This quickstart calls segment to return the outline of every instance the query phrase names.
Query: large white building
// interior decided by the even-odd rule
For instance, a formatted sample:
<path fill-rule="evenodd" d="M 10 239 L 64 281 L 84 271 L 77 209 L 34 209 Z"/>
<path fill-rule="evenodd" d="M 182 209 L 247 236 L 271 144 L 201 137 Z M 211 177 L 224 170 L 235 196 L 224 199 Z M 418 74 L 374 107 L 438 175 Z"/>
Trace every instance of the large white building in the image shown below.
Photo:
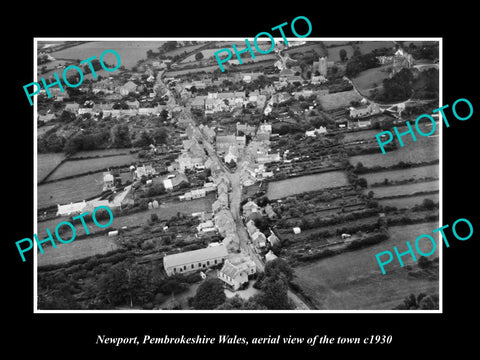
<path fill-rule="evenodd" d="M 198 270 L 203 270 L 210 267 L 223 263 L 228 256 L 228 252 L 224 244 L 220 245 L 176 254 L 166 255 L 163 259 L 164 268 L 168 276 L 185 273 Z"/>

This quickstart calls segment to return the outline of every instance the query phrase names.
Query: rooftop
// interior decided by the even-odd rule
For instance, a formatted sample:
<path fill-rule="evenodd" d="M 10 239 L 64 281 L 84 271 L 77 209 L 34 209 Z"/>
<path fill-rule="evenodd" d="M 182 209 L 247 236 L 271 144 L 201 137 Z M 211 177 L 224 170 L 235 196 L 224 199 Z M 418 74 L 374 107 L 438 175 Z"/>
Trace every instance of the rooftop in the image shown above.
<path fill-rule="evenodd" d="M 211 247 L 170 255 L 166 255 L 163 260 L 165 268 L 167 268 L 204 261 L 217 258 L 224 257 L 228 255 L 226 247 L 222 244 L 217 246 Z"/>

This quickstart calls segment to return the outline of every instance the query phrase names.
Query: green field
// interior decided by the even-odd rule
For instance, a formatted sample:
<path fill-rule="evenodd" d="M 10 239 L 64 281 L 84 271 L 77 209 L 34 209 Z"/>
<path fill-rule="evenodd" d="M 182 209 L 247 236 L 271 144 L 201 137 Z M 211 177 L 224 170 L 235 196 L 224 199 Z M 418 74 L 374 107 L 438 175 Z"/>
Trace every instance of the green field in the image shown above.
<path fill-rule="evenodd" d="M 388 151 L 384 156 L 381 152 L 380 148 L 378 148 L 378 153 L 364 155 L 352 156 L 349 160 L 352 165 L 356 166 L 359 161 L 366 167 L 372 167 L 376 166 L 387 167 L 397 164 L 401 161 L 406 162 L 417 163 L 426 162 L 439 159 L 439 137 L 434 135 L 427 137 L 418 137 L 415 143 L 410 136 L 404 136 L 402 139 L 404 143 L 404 147 L 398 146 L 397 150 Z M 402 133 L 405 129 L 401 128 L 397 130 Z"/>
<path fill-rule="evenodd" d="M 37 154 L 37 182 L 41 182 L 66 156 L 62 153 L 50 153 L 46 154 Z"/>
<path fill-rule="evenodd" d="M 397 209 L 408 208 L 414 207 L 416 205 L 420 205 L 425 199 L 429 199 L 435 202 L 435 203 L 439 203 L 439 193 L 435 194 L 429 194 L 414 196 L 405 197 L 392 199 L 388 199 L 378 200 L 379 206 L 387 206 L 396 207 Z"/>
<path fill-rule="evenodd" d="M 414 240 L 420 235 L 430 233 L 434 229 L 438 228 L 438 222 L 411 225 L 390 227 L 391 238 L 378 244 L 362 249 L 345 253 L 313 262 L 305 265 L 295 267 L 296 281 L 301 287 L 311 294 L 318 309 L 329 310 L 389 310 L 401 303 L 405 297 L 411 293 L 418 294 L 422 292 L 429 293 L 438 293 L 439 284 L 438 280 L 431 280 L 409 276 L 407 269 L 400 267 L 398 261 L 393 261 L 385 267 L 386 274 L 383 276 L 374 254 L 388 250 L 392 250 L 393 246 L 398 246 L 399 250 L 406 249 L 405 241 Z M 426 252 L 430 252 L 431 244 L 420 242 L 419 247 Z M 404 256 L 404 264 L 413 264 L 413 259 Z M 438 256 L 438 249 L 432 257 Z"/>
<path fill-rule="evenodd" d="M 373 191 L 375 198 L 382 198 L 391 196 L 395 196 L 408 195 L 420 192 L 435 191 L 439 191 L 439 180 L 434 181 L 424 182 L 394 186 L 387 186 L 375 187 L 364 191 L 366 192 Z"/>
<path fill-rule="evenodd" d="M 369 186 L 376 183 L 383 183 L 386 178 L 390 181 L 399 181 L 411 179 L 434 178 L 439 178 L 439 167 L 438 163 L 433 165 L 430 165 L 412 168 L 396 170 L 377 172 L 359 175 L 361 177 L 366 179 Z"/>
<path fill-rule="evenodd" d="M 347 185 L 348 181 L 344 172 L 340 171 L 331 171 L 331 172 L 309 175 L 283 180 L 271 182 L 268 185 L 267 197 L 271 200 L 279 199 L 285 197 L 305 192 L 314 191 L 331 187 L 338 187 Z"/>
<path fill-rule="evenodd" d="M 103 177 L 101 173 L 93 174 L 81 176 L 70 179 L 39 185 L 37 188 L 37 203 L 39 209 L 53 205 L 62 204 L 81 201 L 90 197 L 101 194 L 103 187 Z"/>
<path fill-rule="evenodd" d="M 138 160 L 137 154 L 127 154 L 125 155 L 111 156 L 99 158 L 68 161 L 64 163 L 50 176 L 48 180 L 56 180 L 88 172 L 92 172 L 101 171 L 110 167 L 127 166 L 134 163 Z"/>
<path fill-rule="evenodd" d="M 114 242 L 114 237 L 110 237 L 103 235 L 99 236 L 93 236 L 80 240 L 75 240 L 67 244 L 58 243 L 57 248 L 49 247 L 44 249 L 44 253 L 37 252 L 37 261 L 38 266 L 42 266 L 65 263 L 70 261 L 106 253 L 118 249 L 118 245 Z"/>
<path fill-rule="evenodd" d="M 384 79 L 388 78 L 390 71 L 391 65 L 385 65 L 383 66 L 374 68 L 363 71 L 354 78 L 350 80 L 352 80 L 359 92 L 363 95 L 368 97 L 373 89 L 378 86 L 378 90 L 381 91 L 382 87 L 382 83 Z"/>

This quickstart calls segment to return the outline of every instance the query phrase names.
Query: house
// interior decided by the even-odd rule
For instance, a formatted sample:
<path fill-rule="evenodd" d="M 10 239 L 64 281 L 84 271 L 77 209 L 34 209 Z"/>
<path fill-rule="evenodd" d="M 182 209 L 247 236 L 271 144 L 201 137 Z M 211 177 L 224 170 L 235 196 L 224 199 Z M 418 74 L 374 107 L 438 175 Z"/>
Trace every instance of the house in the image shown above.
<path fill-rule="evenodd" d="M 296 81 L 301 82 L 302 80 L 302 78 L 294 73 L 294 71 L 290 69 L 283 69 L 279 74 L 279 79 L 280 83 L 283 82 L 291 83 Z"/>
<path fill-rule="evenodd" d="M 193 155 L 191 155 L 187 153 L 183 153 L 178 157 L 177 161 L 179 165 L 179 171 L 183 173 L 184 173 L 186 169 L 188 169 L 192 170 L 198 168 L 202 168 L 204 163 L 204 157 L 197 157 Z"/>
<path fill-rule="evenodd" d="M 295 227 L 291 230 L 293 230 L 294 234 L 300 234 L 301 232 L 301 228 L 299 227 Z"/>
<path fill-rule="evenodd" d="M 223 263 L 228 257 L 228 253 L 226 248 L 222 243 L 222 245 L 211 247 L 175 254 L 168 255 L 164 256 L 163 261 L 164 268 L 168 276 L 199 270 L 203 270 L 210 267 Z"/>
<path fill-rule="evenodd" d="M 253 242 L 256 248 L 260 249 L 265 247 L 266 245 L 266 238 L 264 234 L 258 230 L 256 232 L 251 235 L 252 242 Z"/>
<path fill-rule="evenodd" d="M 277 215 L 273 209 L 273 207 L 269 204 L 267 204 L 264 208 L 265 214 L 267 215 L 269 219 L 274 219 L 278 216 Z"/>
<path fill-rule="evenodd" d="M 216 231 L 214 224 L 212 220 L 207 220 L 207 221 L 200 223 L 197 227 L 197 231 L 200 232 L 206 233 L 207 232 Z"/>
<path fill-rule="evenodd" d="M 86 203 L 84 199 L 82 202 L 76 203 L 72 203 L 64 205 L 61 205 L 57 204 L 57 211 L 56 216 L 69 216 L 73 214 L 78 214 L 82 212 L 85 208 L 87 204 Z"/>
<path fill-rule="evenodd" d="M 181 173 L 177 173 L 174 177 L 170 177 L 170 176 L 163 180 L 163 184 L 166 190 L 172 190 L 180 185 L 180 184 L 185 183 L 189 183 L 188 179 L 185 174 Z"/>
<path fill-rule="evenodd" d="M 277 257 L 270 249 L 267 254 L 266 253 L 265 258 L 266 262 L 272 261 L 278 258 Z"/>
<path fill-rule="evenodd" d="M 231 231 L 227 232 L 225 237 L 222 242 L 227 248 L 227 249 L 230 253 L 234 252 L 238 252 L 240 249 L 240 241 L 239 237 L 236 232 L 237 231 Z"/>
<path fill-rule="evenodd" d="M 252 212 L 259 212 L 259 207 L 256 203 L 251 200 L 248 201 L 248 202 L 244 204 L 242 208 L 243 212 L 243 216 L 245 217 L 249 216 Z"/>
<path fill-rule="evenodd" d="M 196 96 L 190 104 L 192 109 L 203 110 L 205 109 L 205 101 L 207 97 L 205 96 Z"/>
<path fill-rule="evenodd" d="M 115 188 L 114 181 L 114 176 L 109 172 L 104 172 L 103 175 L 103 191 L 113 190 Z"/>
<path fill-rule="evenodd" d="M 144 165 L 136 168 L 135 173 L 135 179 L 141 179 L 143 175 L 144 176 L 149 177 L 147 176 L 152 176 L 156 174 L 156 170 L 150 165 Z"/>
<path fill-rule="evenodd" d="M 380 106 L 378 104 L 374 103 L 370 103 L 370 104 L 355 108 L 354 107 L 350 107 L 349 109 L 350 113 L 349 114 L 350 118 L 355 119 L 367 116 L 369 116 L 377 114 L 381 112 Z"/>
<path fill-rule="evenodd" d="M 327 132 L 327 131 L 326 127 L 321 126 L 317 129 L 316 129 L 308 131 L 305 132 L 305 136 L 310 137 L 315 137 L 318 135 L 322 134 L 326 134 Z"/>
<path fill-rule="evenodd" d="M 226 209 L 222 209 L 217 213 L 215 214 L 214 219 L 215 226 L 219 232 L 221 236 L 225 237 L 228 233 L 235 232 L 236 230 L 236 225 L 232 215 L 230 211 Z"/>
<path fill-rule="evenodd" d="M 184 195 L 180 195 L 179 198 L 179 200 L 190 200 L 195 199 L 202 198 L 206 196 L 206 190 L 202 188 L 203 189 L 195 189 L 185 193 Z"/>
<path fill-rule="evenodd" d="M 128 109 L 138 109 L 140 106 L 140 104 L 138 100 L 134 100 L 136 101 L 126 101 L 126 105 L 130 108 Z"/>
<path fill-rule="evenodd" d="M 240 131 L 241 132 L 245 135 L 251 135 L 251 136 L 255 135 L 256 127 L 252 125 L 246 124 L 242 124 L 239 122 L 237 122 L 236 127 L 237 135 Z"/>
<path fill-rule="evenodd" d="M 249 276 L 255 274 L 256 270 L 255 263 L 250 259 L 246 261 L 236 264 L 234 264 L 227 259 L 224 263 L 222 269 L 217 272 L 217 277 L 224 282 L 230 289 L 234 291 L 238 290 L 241 286 L 249 281 Z"/>
<path fill-rule="evenodd" d="M 237 144 L 236 137 L 235 135 L 217 135 L 216 140 L 216 150 L 219 152 L 227 152 L 230 147 L 230 146 L 235 145 Z"/>
<path fill-rule="evenodd" d="M 80 105 L 77 103 L 70 103 L 66 105 L 64 110 L 72 113 L 75 114 L 78 112 L 79 108 Z"/>
<path fill-rule="evenodd" d="M 254 221 L 252 220 L 248 220 L 246 224 L 247 231 L 250 236 L 256 232 L 258 231 L 258 229 L 255 225 Z"/>
<path fill-rule="evenodd" d="M 131 81 L 129 81 L 122 86 L 118 88 L 118 92 L 122 95 L 125 96 L 131 93 L 136 91 L 138 86 L 133 82 Z"/>
<path fill-rule="evenodd" d="M 271 233 L 269 237 L 267 238 L 268 242 L 272 245 L 270 246 L 279 245 L 280 245 L 280 241 L 278 237 L 271 231 Z"/>
<path fill-rule="evenodd" d="M 41 122 L 47 123 L 51 121 L 56 117 L 54 113 L 49 114 L 43 115 L 38 115 L 38 121 L 43 121 Z"/>

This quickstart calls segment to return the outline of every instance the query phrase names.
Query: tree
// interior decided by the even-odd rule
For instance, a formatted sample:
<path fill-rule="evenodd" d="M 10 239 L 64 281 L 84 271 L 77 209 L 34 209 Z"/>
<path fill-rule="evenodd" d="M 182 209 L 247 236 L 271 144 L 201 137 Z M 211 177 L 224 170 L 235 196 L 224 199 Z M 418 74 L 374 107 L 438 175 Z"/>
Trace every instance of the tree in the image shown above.
<path fill-rule="evenodd" d="M 254 298 L 255 301 L 270 310 L 287 310 L 292 308 L 291 304 L 288 297 L 288 287 L 285 281 L 279 278 L 278 279 L 272 278 L 266 278 L 267 280 L 263 280 L 262 293 Z"/>
<path fill-rule="evenodd" d="M 422 207 L 428 210 L 431 210 L 435 208 L 435 202 L 433 200 L 429 199 L 424 199 L 422 203 Z"/>
<path fill-rule="evenodd" d="M 198 52 L 195 56 L 195 59 L 198 61 L 204 58 L 204 56 L 202 52 Z"/>
<path fill-rule="evenodd" d="M 167 140 L 168 136 L 168 132 L 166 128 L 165 127 L 161 127 L 157 129 L 156 129 L 153 134 L 153 139 L 156 141 L 154 142 L 158 145 L 161 144 L 165 144 Z"/>
<path fill-rule="evenodd" d="M 357 181 L 357 185 L 362 188 L 366 188 L 368 186 L 367 181 L 365 178 L 359 178 Z"/>
<path fill-rule="evenodd" d="M 151 281 L 150 273 L 142 265 L 136 264 L 129 260 L 113 265 L 101 279 L 98 288 L 100 298 L 105 300 L 110 305 L 115 306 L 123 304 L 127 304 L 131 307 L 141 305 L 150 301 L 153 295 L 154 287 Z"/>
<path fill-rule="evenodd" d="M 340 49 L 339 53 L 340 59 L 342 62 L 347 60 L 347 54 L 346 50 L 342 48 L 343 49 Z"/>
<path fill-rule="evenodd" d="M 128 125 L 124 124 L 118 124 L 120 125 L 116 125 L 112 128 L 111 137 L 111 142 L 113 147 L 121 148 L 130 147 L 131 145 L 129 130 L 129 129 Z"/>
<path fill-rule="evenodd" d="M 431 261 L 426 257 L 425 256 L 421 256 L 418 261 L 418 265 L 421 269 L 425 269 L 430 267 L 432 265 L 432 261 Z"/>
<path fill-rule="evenodd" d="M 199 286 L 195 295 L 192 300 L 192 307 L 198 310 L 203 309 L 209 310 L 216 308 L 225 302 L 226 298 L 223 287 L 222 281 L 216 278 L 206 280 Z"/>

